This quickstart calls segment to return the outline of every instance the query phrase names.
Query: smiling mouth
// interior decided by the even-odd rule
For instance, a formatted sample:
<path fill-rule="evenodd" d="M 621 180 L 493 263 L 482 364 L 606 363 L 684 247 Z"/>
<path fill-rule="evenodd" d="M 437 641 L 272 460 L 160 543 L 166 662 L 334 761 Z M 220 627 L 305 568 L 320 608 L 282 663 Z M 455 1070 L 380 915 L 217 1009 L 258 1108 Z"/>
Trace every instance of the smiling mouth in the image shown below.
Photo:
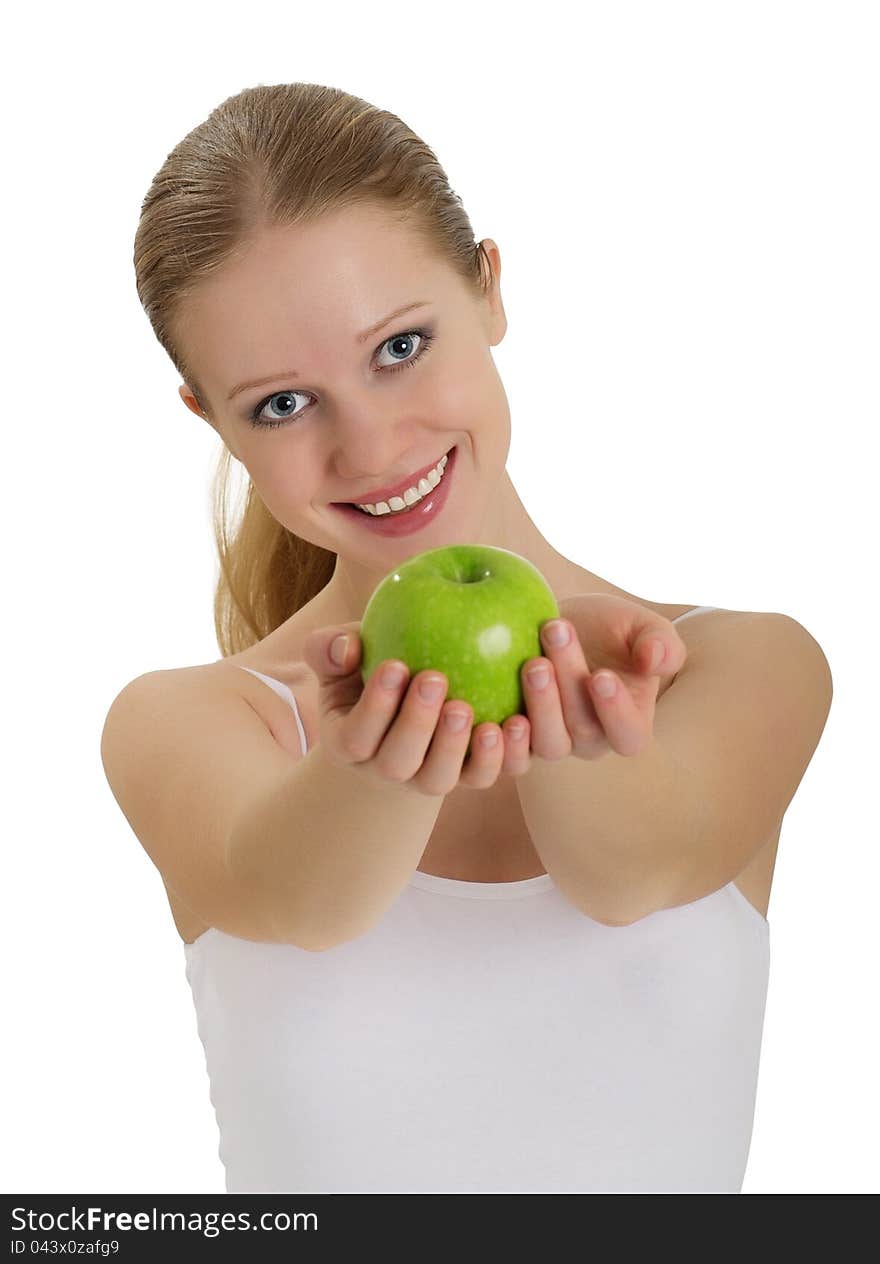
<path fill-rule="evenodd" d="M 398 508 L 372 513 L 351 502 L 330 502 L 339 513 L 351 516 L 367 532 L 389 537 L 407 536 L 426 528 L 442 513 L 448 499 L 455 475 L 457 460 L 457 444 L 437 463 L 444 466 L 439 478 L 415 503 Z"/>
<path fill-rule="evenodd" d="M 334 502 L 334 504 L 354 509 L 358 512 L 370 517 L 392 517 L 399 514 L 405 514 L 423 502 L 442 482 L 450 456 L 454 449 L 454 445 L 432 466 L 422 475 L 400 492 L 384 497 L 378 497 L 372 502 L 341 502 Z M 373 504 L 373 509 L 366 508 L 365 504 Z M 406 501 L 405 496 L 411 493 L 411 498 Z"/>

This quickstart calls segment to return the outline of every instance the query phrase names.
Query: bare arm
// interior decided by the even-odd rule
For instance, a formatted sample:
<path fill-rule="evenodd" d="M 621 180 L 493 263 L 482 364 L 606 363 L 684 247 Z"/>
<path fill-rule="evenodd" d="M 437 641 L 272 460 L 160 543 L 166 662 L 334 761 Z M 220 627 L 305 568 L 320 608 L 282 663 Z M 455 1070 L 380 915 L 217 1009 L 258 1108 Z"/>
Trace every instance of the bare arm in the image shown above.
<path fill-rule="evenodd" d="M 712 616 L 711 627 L 657 706 L 652 740 L 639 755 L 623 758 L 614 753 L 593 763 L 570 757 L 554 762 L 539 762 L 516 783 L 522 810 L 541 860 L 567 898 L 591 917 L 611 925 L 626 925 L 651 913 L 700 899 L 735 878 L 775 832 L 810 762 L 828 716 L 832 694 L 830 669 L 819 645 L 802 626 L 785 615 L 756 612 L 720 612 Z"/>
<path fill-rule="evenodd" d="M 383 685 L 385 663 L 363 684 L 360 672 L 361 648 L 357 622 L 313 630 L 303 651 L 319 682 L 320 740 L 283 778 L 251 797 L 231 828 L 226 862 L 231 873 L 266 915 L 278 939 L 309 944 L 315 951 L 347 942 L 370 930 L 393 904 L 419 864 L 447 793 L 461 783 L 478 789 L 494 784 L 500 768 L 500 755 L 476 745 L 464 767 L 473 717 L 472 707 L 462 700 L 443 701 L 448 683 L 443 673 L 423 669 L 410 680 L 406 663 L 390 659 L 403 669 L 397 685 Z M 350 636 L 347 653 L 337 665 L 328 652 L 339 631 Z M 441 687 L 430 697 L 421 690 L 433 680 Z M 457 713 L 463 723 L 449 728 L 447 718 Z"/>
<path fill-rule="evenodd" d="M 426 795 L 406 786 L 369 782 L 351 767 L 332 764 L 319 743 L 292 767 L 287 778 L 265 794 L 233 831 L 229 847 L 229 869 L 265 910 L 280 940 L 305 942 L 318 951 L 353 939 L 372 928 L 395 901 L 417 867 L 444 801 L 443 795 Z"/>
<path fill-rule="evenodd" d="M 469 733 L 433 732 L 441 702 L 428 705 L 409 695 L 397 717 L 398 693 L 389 693 L 387 704 L 359 707 L 367 731 L 358 728 L 358 715 L 342 716 L 337 730 L 340 759 L 319 742 L 309 754 L 282 748 L 246 694 L 248 687 L 212 665 L 148 673 L 125 686 L 111 705 L 102 734 L 101 753 L 108 782 L 126 818 L 169 889 L 205 924 L 245 939 L 290 944 L 315 952 L 368 930 L 393 901 L 418 864 L 448 790 L 455 786 Z M 345 764 L 345 749 L 368 755 L 376 747 L 386 779 L 375 770 L 376 760 Z M 384 743 L 368 730 L 375 723 Z"/>

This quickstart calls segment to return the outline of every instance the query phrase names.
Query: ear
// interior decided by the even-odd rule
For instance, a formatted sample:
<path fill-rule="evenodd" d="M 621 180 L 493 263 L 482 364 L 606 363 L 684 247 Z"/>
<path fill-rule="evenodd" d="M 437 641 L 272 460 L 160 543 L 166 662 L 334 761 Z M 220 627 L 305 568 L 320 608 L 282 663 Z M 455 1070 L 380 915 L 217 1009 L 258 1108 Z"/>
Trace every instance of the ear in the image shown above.
<path fill-rule="evenodd" d="M 202 409 L 197 398 L 190 387 L 184 382 L 178 389 L 181 397 L 188 408 L 202 420 L 207 422 L 216 431 L 233 458 L 243 464 L 236 448 L 229 442 L 213 419 Z"/>
<path fill-rule="evenodd" d="M 212 427 L 219 432 L 218 428 L 214 422 L 203 410 L 191 388 L 186 383 L 182 383 L 178 389 L 181 398 L 188 408 L 197 416 L 203 420 L 207 420 Z"/>
<path fill-rule="evenodd" d="M 490 345 L 494 346 L 499 344 L 506 334 L 507 322 L 500 290 L 501 259 L 498 245 L 492 238 L 483 238 L 481 243 L 490 263 L 492 275 L 492 284 L 487 294 Z"/>

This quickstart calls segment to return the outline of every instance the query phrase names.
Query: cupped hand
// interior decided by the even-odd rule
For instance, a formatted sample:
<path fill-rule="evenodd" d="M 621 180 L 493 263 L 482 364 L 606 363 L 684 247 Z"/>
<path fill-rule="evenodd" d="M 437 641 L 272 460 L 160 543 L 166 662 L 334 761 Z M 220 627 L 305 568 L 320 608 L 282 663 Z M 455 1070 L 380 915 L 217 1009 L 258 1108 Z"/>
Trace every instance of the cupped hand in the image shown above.
<path fill-rule="evenodd" d="M 526 660 L 521 676 L 528 717 L 516 716 L 504 722 L 505 748 L 502 771 L 518 775 L 529 768 L 532 755 L 553 762 L 571 755 L 586 760 L 598 759 L 612 750 L 625 757 L 642 753 L 652 738 L 656 702 L 686 662 L 687 647 L 671 621 L 634 602 L 611 595 L 583 594 L 559 602 L 561 618 L 541 624 L 541 639 L 547 656 Z M 567 631 L 567 644 L 554 646 L 549 639 L 555 625 Z M 519 742 L 509 740 L 506 732 L 514 724 L 526 727 Z M 530 673 L 536 668 L 545 670 L 546 683 L 531 680 Z M 602 692 L 604 682 L 609 682 L 613 690 L 608 696 Z"/>
<path fill-rule="evenodd" d="M 320 681 L 321 736 L 336 761 L 360 765 L 365 773 L 389 781 L 408 782 L 423 793 L 446 794 L 457 785 L 478 789 L 490 788 L 502 774 L 518 778 L 530 769 L 533 757 L 555 762 L 570 755 L 594 761 L 612 750 L 627 757 L 642 752 L 651 739 L 656 702 L 686 662 L 687 648 L 671 621 L 634 602 L 611 595 L 582 594 L 559 601 L 560 619 L 543 622 L 539 631 L 547 656 L 527 659 L 520 672 L 527 715 L 512 714 L 500 725 L 487 721 L 472 728 L 472 709 L 465 701 L 445 698 L 446 680 L 442 673 L 421 671 L 413 681 L 403 663 L 400 683 L 388 691 L 382 688 L 377 671 L 365 689 L 359 673 L 362 651 L 357 623 L 319 629 L 312 634 L 305 655 Z M 344 663 L 336 667 L 328 656 L 331 643 L 340 631 L 350 635 Z M 420 698 L 418 687 L 432 678 L 441 681 L 441 692 L 428 703 Z M 567 644 L 553 645 L 549 638 L 555 624 L 568 631 Z M 448 728 L 447 716 L 464 716 L 464 728 Z M 547 679 L 543 686 L 529 675 L 536 668 L 544 668 Z M 609 697 L 600 692 L 606 679 L 615 687 Z M 495 736 L 495 744 L 487 747 L 483 739 Z"/>

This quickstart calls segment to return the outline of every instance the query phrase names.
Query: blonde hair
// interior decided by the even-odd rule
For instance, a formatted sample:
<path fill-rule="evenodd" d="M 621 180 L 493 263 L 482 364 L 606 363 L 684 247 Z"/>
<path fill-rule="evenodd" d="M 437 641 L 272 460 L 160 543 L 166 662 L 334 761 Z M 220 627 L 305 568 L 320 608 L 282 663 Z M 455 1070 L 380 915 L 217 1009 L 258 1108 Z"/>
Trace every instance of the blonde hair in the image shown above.
<path fill-rule="evenodd" d="M 425 249 L 446 261 L 481 296 L 492 285 L 491 266 L 481 244 L 475 243 L 470 220 L 431 148 L 394 114 L 338 89 L 307 82 L 251 87 L 222 102 L 169 153 L 143 200 L 134 246 L 137 293 L 156 336 L 208 418 L 207 399 L 184 356 L 175 322 L 184 299 L 208 276 L 243 249 L 264 230 L 312 221 L 322 214 L 355 205 L 376 205 L 411 226 Z M 213 527 L 219 558 L 219 576 L 214 597 L 214 624 L 223 658 L 260 641 L 327 586 L 338 555 L 293 534 L 271 515 L 249 479 L 243 508 L 233 520 L 227 502 L 231 479 L 231 453 L 222 443 L 212 485 Z"/>

